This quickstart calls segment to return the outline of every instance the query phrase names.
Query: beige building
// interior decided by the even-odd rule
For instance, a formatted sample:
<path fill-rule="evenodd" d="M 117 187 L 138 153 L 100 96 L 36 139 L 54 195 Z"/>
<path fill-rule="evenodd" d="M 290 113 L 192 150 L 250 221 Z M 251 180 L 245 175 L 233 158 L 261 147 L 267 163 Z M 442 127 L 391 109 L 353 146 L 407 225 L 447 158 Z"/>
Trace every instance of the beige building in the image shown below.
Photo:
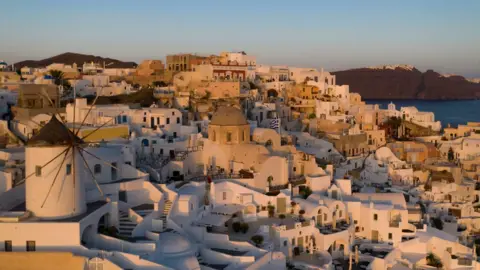
<path fill-rule="evenodd" d="M 387 144 L 387 146 L 399 159 L 404 160 L 410 163 L 422 163 L 428 158 L 438 157 L 438 152 L 433 145 L 425 143 L 410 141 L 406 141 L 402 142 L 398 141 L 396 142 Z"/>
<path fill-rule="evenodd" d="M 225 98 L 236 98 L 240 96 L 240 82 L 230 81 L 210 81 L 208 82 L 202 82 L 196 89 L 196 94 L 203 96 L 209 95 L 209 97 L 214 99 Z"/>
<path fill-rule="evenodd" d="M 142 76 L 160 75 L 165 69 L 165 66 L 161 60 L 144 60 L 137 68 L 137 72 L 136 70 L 137 75 Z"/>
<path fill-rule="evenodd" d="M 467 122 L 467 125 L 458 125 L 458 127 L 457 128 L 453 128 L 448 125 L 448 127 L 444 128 L 444 137 L 449 140 L 451 140 L 455 139 L 459 137 L 466 137 L 473 133 L 480 132 L 480 122 Z"/>
<path fill-rule="evenodd" d="M 321 94 L 318 87 L 314 85 L 310 85 L 306 83 L 302 83 L 295 85 L 294 91 L 295 95 L 295 96 L 299 97 L 303 99 L 317 99 L 320 95 Z"/>
<path fill-rule="evenodd" d="M 170 71 L 180 72 L 181 71 L 192 71 L 193 66 L 201 64 L 205 62 L 209 59 L 208 57 L 200 56 L 192 54 L 176 54 L 174 55 L 167 55 L 166 60 L 166 68 Z"/>
<path fill-rule="evenodd" d="M 386 145 L 385 131 L 386 130 L 374 128 L 376 129 L 366 130 L 365 131 L 366 135 L 367 133 L 367 142 L 369 146 L 370 150 L 374 150 L 382 146 Z"/>
<path fill-rule="evenodd" d="M 21 84 L 18 90 L 18 99 L 17 106 L 12 107 L 12 110 L 16 118 L 22 118 L 27 119 L 39 114 L 50 114 L 58 112 L 65 112 L 65 108 L 59 108 L 60 93 L 56 85 L 25 84 Z"/>
<path fill-rule="evenodd" d="M 350 157 L 359 156 L 365 153 L 368 153 L 369 149 L 367 142 L 367 137 L 365 133 L 358 134 L 354 134 L 350 135 L 351 134 L 339 135 L 335 138 L 330 140 L 334 145 L 336 149 L 346 157 Z"/>

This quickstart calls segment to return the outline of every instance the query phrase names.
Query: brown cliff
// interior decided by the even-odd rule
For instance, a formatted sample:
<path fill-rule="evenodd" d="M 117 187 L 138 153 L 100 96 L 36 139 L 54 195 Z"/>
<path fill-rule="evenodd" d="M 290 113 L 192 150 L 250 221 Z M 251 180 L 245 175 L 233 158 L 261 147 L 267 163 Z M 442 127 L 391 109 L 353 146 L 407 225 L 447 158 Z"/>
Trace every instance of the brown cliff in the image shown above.
<path fill-rule="evenodd" d="M 360 93 L 364 99 L 425 99 L 429 100 L 448 99 L 480 99 L 480 83 L 474 83 L 467 80 L 461 76 L 444 76 L 432 70 L 428 70 L 423 73 L 417 69 L 411 66 L 405 67 L 398 67 L 362 68 L 333 72 L 336 77 L 337 85 L 350 85 L 350 91 Z"/>

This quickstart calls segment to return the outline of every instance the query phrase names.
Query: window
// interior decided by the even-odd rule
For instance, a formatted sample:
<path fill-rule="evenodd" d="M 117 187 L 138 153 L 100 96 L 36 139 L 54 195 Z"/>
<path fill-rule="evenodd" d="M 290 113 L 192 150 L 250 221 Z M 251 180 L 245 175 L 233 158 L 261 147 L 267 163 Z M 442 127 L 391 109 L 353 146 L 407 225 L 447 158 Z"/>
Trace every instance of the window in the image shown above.
<path fill-rule="evenodd" d="M 172 116 L 176 115 L 174 114 L 176 113 L 172 112 Z"/>
<path fill-rule="evenodd" d="M 161 118 L 157 117 L 157 125 L 160 125 L 160 119 Z"/>
<path fill-rule="evenodd" d="M 152 145 L 157 144 L 157 141 L 156 140 L 152 140 Z"/>
<path fill-rule="evenodd" d="M 287 246 L 288 242 L 286 239 L 283 244 L 285 246 Z"/>
<path fill-rule="evenodd" d="M 227 142 L 231 142 L 232 138 L 232 136 L 231 132 L 227 132 L 226 137 Z"/>
<path fill-rule="evenodd" d="M 26 251 L 29 252 L 35 251 L 35 241 L 27 241 L 26 244 Z"/>
<path fill-rule="evenodd" d="M 226 192 L 223 192 L 222 196 L 223 194 L 223 200 L 226 200 L 227 196 Z"/>
<path fill-rule="evenodd" d="M 143 117 L 143 122 L 146 122 L 147 120 L 147 118 L 145 117 Z"/>
<path fill-rule="evenodd" d="M 176 117 L 178 118 L 176 120 L 178 121 L 176 121 L 178 125 L 180 122 L 180 117 Z"/>
<path fill-rule="evenodd" d="M 391 240 L 392 240 L 393 236 L 392 237 L 392 233 L 388 233 L 388 239 Z"/>
<path fill-rule="evenodd" d="M 71 164 L 66 164 L 66 175 L 71 175 Z"/>
<path fill-rule="evenodd" d="M 101 165 L 99 164 L 95 164 L 94 167 L 94 174 L 100 174 L 101 172 Z"/>
<path fill-rule="evenodd" d="M 166 119 L 166 124 L 170 124 L 170 118 L 168 116 Z"/>
<path fill-rule="evenodd" d="M 295 238 L 292 238 L 292 246 L 295 246 Z"/>
<path fill-rule="evenodd" d="M 376 214 L 375 215 L 374 213 L 373 218 L 376 222 L 378 219 L 378 215 Z"/>
<path fill-rule="evenodd" d="M 126 162 L 125 163 L 125 164 L 130 165 L 132 164 L 130 163 L 132 162 L 128 161 Z"/>
<path fill-rule="evenodd" d="M 127 122 L 127 117 L 128 116 L 124 115 L 122 117 L 122 122 L 125 123 Z"/>
<path fill-rule="evenodd" d="M 35 169 L 35 175 L 38 177 L 40 177 L 42 173 L 42 167 L 40 166 L 36 166 Z"/>
<path fill-rule="evenodd" d="M 342 216 L 342 210 L 340 210 L 339 213 L 339 218 L 343 217 Z"/>
<path fill-rule="evenodd" d="M 13 248 L 12 247 L 12 241 L 8 240 L 6 242 L 5 240 L 5 244 L 4 242 L 5 246 L 4 251 L 7 252 L 11 252 Z"/>

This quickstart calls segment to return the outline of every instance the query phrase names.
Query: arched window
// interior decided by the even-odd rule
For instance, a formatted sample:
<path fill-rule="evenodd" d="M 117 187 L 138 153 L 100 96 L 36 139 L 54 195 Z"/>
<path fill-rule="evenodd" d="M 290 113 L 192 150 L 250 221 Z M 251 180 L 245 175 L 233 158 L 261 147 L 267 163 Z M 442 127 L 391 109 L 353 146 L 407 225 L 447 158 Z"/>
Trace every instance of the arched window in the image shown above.
<path fill-rule="evenodd" d="M 94 167 L 94 173 L 96 174 L 100 174 L 101 172 L 101 165 L 99 164 L 95 164 Z"/>

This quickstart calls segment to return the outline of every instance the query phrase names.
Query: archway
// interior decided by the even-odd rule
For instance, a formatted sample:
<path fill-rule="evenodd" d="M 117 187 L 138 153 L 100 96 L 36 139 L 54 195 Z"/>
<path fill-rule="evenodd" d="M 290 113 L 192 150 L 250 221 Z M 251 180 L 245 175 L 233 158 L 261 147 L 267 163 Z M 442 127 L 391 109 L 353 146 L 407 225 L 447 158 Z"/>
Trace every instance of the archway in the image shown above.
<path fill-rule="evenodd" d="M 106 230 L 111 226 L 110 221 L 110 215 L 111 214 L 107 213 L 101 217 L 98 222 L 97 230 L 100 234 L 101 233 Z"/>
<path fill-rule="evenodd" d="M 348 243 L 343 239 L 338 239 L 334 241 L 333 241 L 330 246 L 329 245 L 328 251 L 331 255 L 333 259 L 342 258 L 344 257 L 349 249 L 348 247 Z"/>
<path fill-rule="evenodd" d="M 91 224 L 84 229 L 82 234 L 81 237 L 81 244 L 87 247 L 93 247 L 94 239 L 93 240 L 95 233 L 94 226 L 95 225 Z"/>
<path fill-rule="evenodd" d="M 278 97 L 278 92 L 274 89 L 269 89 L 267 92 L 267 97 Z"/>

